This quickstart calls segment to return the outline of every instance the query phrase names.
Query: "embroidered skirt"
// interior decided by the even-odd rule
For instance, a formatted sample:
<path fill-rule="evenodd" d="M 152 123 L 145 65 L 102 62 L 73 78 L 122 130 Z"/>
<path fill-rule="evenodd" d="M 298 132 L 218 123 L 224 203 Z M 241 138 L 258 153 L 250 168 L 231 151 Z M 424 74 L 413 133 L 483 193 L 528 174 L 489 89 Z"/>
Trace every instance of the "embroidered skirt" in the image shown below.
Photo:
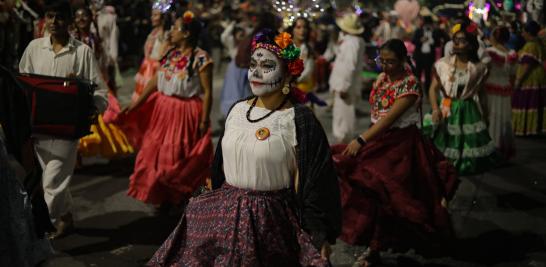
<path fill-rule="evenodd" d="M 246 266 L 250 267 L 259 266 L 327 266 L 327 262 L 321 258 L 317 249 L 312 245 L 310 236 L 301 229 L 294 209 L 296 204 L 292 191 L 287 189 L 275 191 L 256 191 L 238 188 L 225 184 L 219 189 L 191 199 L 178 225 L 148 263 L 148 266 Z"/>
<path fill-rule="evenodd" d="M 457 170 L 459 175 L 469 175 L 482 173 L 497 166 L 500 161 L 500 156 L 496 151 L 496 144 L 490 137 L 487 126 L 483 119 L 477 103 L 471 99 L 464 100 L 458 99 L 451 99 L 451 115 L 437 126 L 432 125 L 430 120 L 425 120 L 423 131 L 425 134 L 430 136 L 436 146 L 453 164 Z"/>
<path fill-rule="evenodd" d="M 340 239 L 352 245 L 366 245 L 375 250 L 393 249 L 402 250 L 411 248 L 430 251 L 431 247 L 449 240 L 452 236 L 452 230 L 447 209 L 441 205 L 442 199 L 450 200 L 458 184 L 456 172 L 452 166 L 427 138 L 423 137 L 416 125 L 403 128 L 393 128 L 367 144 L 359 152 L 355 158 L 341 155 L 347 145 L 333 145 L 332 150 L 334 159 L 340 178 L 341 199 L 343 212 L 343 224 Z"/>
<path fill-rule="evenodd" d="M 524 136 L 542 134 L 546 133 L 546 84 L 523 87 L 521 89 L 515 90 L 512 99 L 512 125 L 516 136 Z"/>
<path fill-rule="evenodd" d="M 128 195 L 145 202 L 155 204 L 169 203 L 178 204 L 188 199 L 196 188 L 205 183 L 205 179 L 210 176 L 210 167 L 212 162 L 213 152 L 210 129 L 202 135 L 199 134 L 199 124 L 202 112 L 202 101 L 199 97 L 181 98 L 168 96 L 156 91 L 144 105 L 153 105 L 153 110 L 147 127 L 144 132 L 142 145 L 136 159 L 133 173 L 130 178 Z M 142 107 L 149 110 L 149 107 Z"/>

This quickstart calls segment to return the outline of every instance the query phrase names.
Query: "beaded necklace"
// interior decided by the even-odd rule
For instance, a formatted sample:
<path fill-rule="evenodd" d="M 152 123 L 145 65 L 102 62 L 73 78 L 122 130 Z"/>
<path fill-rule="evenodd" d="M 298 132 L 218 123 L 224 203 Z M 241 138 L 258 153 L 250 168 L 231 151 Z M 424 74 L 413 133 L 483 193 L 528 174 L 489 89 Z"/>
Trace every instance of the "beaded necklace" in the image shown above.
<path fill-rule="evenodd" d="M 287 102 L 289 97 L 287 95 L 279 106 L 262 117 L 257 119 L 251 119 L 250 116 L 252 110 L 256 105 L 258 98 L 259 97 L 255 97 L 250 107 L 247 111 L 246 116 L 247 120 L 251 123 L 255 123 L 260 121 L 268 117 L 276 111 L 280 110 Z"/>

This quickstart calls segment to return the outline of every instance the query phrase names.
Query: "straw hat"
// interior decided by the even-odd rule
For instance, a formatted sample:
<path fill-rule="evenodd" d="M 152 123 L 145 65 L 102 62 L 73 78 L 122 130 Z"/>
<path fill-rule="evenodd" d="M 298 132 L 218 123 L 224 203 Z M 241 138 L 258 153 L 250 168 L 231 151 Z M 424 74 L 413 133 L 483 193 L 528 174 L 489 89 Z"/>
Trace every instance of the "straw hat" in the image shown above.
<path fill-rule="evenodd" d="M 336 23 L 339 28 L 345 32 L 356 35 L 360 34 L 364 32 L 364 27 L 360 24 L 359 19 L 357 15 L 353 13 L 348 13 L 339 18 L 336 19 Z"/>

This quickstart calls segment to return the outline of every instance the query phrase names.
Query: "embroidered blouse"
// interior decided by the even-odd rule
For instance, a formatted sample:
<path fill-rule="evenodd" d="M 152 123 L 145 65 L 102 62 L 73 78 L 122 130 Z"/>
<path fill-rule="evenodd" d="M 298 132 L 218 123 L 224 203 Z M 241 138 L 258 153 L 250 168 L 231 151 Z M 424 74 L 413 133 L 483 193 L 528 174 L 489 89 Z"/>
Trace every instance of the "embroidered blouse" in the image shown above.
<path fill-rule="evenodd" d="M 405 78 L 394 81 L 391 81 L 385 73 L 381 73 L 373 85 L 369 100 L 371 107 L 371 122 L 376 123 L 387 115 L 394 104 L 395 100 L 410 95 L 415 95 L 420 97 L 419 85 L 415 76 L 410 72 L 412 71 L 407 67 Z M 402 128 L 412 125 L 417 124 L 419 121 L 418 105 L 419 101 L 417 101 L 414 107 L 409 109 L 399 118 L 395 121 L 391 127 Z"/>
<path fill-rule="evenodd" d="M 495 93 L 504 95 L 508 96 L 512 94 L 512 85 L 511 78 L 513 78 L 515 74 L 515 64 L 518 59 L 517 53 L 513 50 L 506 52 L 499 49 L 495 47 L 488 47 L 485 51 L 489 54 L 490 62 L 489 66 L 490 70 L 490 74 L 486 82 L 486 89 L 491 93 Z"/>
<path fill-rule="evenodd" d="M 224 169 L 227 183 L 233 186 L 246 189 L 269 191 L 290 188 L 292 179 L 295 175 L 297 167 L 295 148 L 297 144 L 294 118 L 295 114 L 293 108 L 275 112 L 265 119 L 256 123 L 250 123 L 246 117 L 246 113 L 251 106 L 244 100 L 235 105 L 231 111 L 226 121 L 226 130 L 222 142 Z M 265 108 L 253 107 L 251 115 L 252 120 L 261 117 L 271 111 Z M 263 140 L 258 140 L 256 136 L 257 130 L 264 127 L 270 130 L 270 136 Z"/>
<path fill-rule="evenodd" d="M 193 53 L 194 53 L 193 73 L 191 77 L 188 77 L 189 62 L 191 55 L 182 55 L 180 51 L 176 50 L 172 50 L 168 54 L 160 63 L 160 67 L 158 71 L 158 90 L 164 94 L 169 96 L 173 96 L 189 98 L 201 94 L 201 86 L 199 77 L 199 73 L 205 69 L 212 61 L 206 52 L 200 48 L 196 48 Z"/>
<path fill-rule="evenodd" d="M 147 37 L 144 47 L 144 57 L 147 58 L 155 60 L 159 60 L 161 57 L 161 49 L 164 38 L 163 33 L 163 31 L 159 30 L 153 30 Z"/>
<path fill-rule="evenodd" d="M 454 76 L 456 71 L 455 64 L 456 56 L 448 56 L 437 61 L 434 65 L 434 69 L 442 86 L 442 93 L 446 96 L 451 98 L 464 99 L 474 98 L 482 88 L 488 74 L 488 70 L 485 64 L 481 62 L 468 62 L 467 65 L 466 71 L 468 75 L 468 79 L 466 84 L 462 90 L 459 90 L 459 86 L 454 85 L 458 79 Z"/>

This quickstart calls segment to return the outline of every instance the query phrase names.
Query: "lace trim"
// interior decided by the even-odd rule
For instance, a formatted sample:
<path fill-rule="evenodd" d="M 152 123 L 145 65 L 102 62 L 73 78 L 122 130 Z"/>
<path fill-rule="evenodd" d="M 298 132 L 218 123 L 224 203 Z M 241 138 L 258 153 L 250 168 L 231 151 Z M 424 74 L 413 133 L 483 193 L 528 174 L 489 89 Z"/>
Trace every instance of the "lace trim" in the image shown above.
<path fill-rule="evenodd" d="M 495 144 L 492 140 L 489 143 L 483 146 L 474 148 L 464 148 L 462 152 L 457 149 L 451 148 L 446 148 L 443 153 L 447 158 L 453 159 L 457 160 L 463 158 L 479 158 L 486 157 L 492 154 L 495 150 Z"/>
<path fill-rule="evenodd" d="M 487 125 L 482 121 L 481 121 L 471 124 L 463 124 L 462 127 L 458 125 L 448 124 L 447 127 L 448 133 L 451 135 L 458 135 L 465 134 L 463 135 L 475 134 L 483 131 L 487 129 Z"/>

